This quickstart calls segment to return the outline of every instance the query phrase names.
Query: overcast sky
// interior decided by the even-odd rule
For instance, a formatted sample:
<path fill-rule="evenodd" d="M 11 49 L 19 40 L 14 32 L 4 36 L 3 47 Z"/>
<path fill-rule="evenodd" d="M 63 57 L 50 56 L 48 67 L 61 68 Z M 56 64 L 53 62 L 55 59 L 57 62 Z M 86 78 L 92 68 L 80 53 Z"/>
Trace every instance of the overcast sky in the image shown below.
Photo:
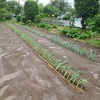
<path fill-rule="evenodd" d="M 43 3 L 45 6 L 48 2 L 49 3 L 50 0 L 39 0 L 39 3 Z M 73 7 L 74 4 L 74 0 L 68 0 L 68 2 L 72 4 Z M 18 1 L 22 2 L 20 3 L 22 4 L 26 1 L 24 0 L 16 0 Z"/>
<path fill-rule="evenodd" d="M 48 3 L 50 0 L 39 0 L 39 2 L 44 4 L 44 5 Z M 73 5 L 74 4 L 74 0 L 69 0 L 67 1 Z"/>

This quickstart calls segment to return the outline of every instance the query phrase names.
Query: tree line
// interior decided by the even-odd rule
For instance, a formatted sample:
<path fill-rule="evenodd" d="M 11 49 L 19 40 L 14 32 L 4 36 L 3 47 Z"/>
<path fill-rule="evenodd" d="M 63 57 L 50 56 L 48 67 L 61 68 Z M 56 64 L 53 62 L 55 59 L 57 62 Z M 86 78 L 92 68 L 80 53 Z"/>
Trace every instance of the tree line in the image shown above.
<path fill-rule="evenodd" d="M 38 3 L 38 0 L 26 0 L 25 4 L 23 6 L 18 2 L 14 0 L 6 1 L 8 0 L 0 0 L 0 20 L 7 20 L 12 18 L 12 15 L 18 16 L 20 20 L 21 18 L 20 19 L 21 16 L 24 22 L 28 21 L 26 20 L 32 20 L 30 21 L 34 22 L 36 18 L 39 21 L 38 19 L 46 17 L 52 17 L 53 14 L 55 18 L 56 17 L 62 14 L 66 14 L 64 13 L 68 12 L 65 18 L 65 19 L 69 20 L 71 16 L 76 16 L 82 18 L 81 22 L 82 24 L 82 28 L 85 29 L 87 25 L 86 21 L 87 22 L 91 21 L 87 19 L 91 18 L 90 19 L 94 18 L 95 20 L 94 16 L 95 18 L 96 16 L 97 22 L 100 22 L 100 0 L 74 0 L 74 6 L 76 7 L 72 8 L 72 7 L 68 2 L 67 0 L 50 0 L 50 2 L 46 5 L 45 6 L 42 4 Z M 93 24 L 96 22 L 92 23 Z"/>

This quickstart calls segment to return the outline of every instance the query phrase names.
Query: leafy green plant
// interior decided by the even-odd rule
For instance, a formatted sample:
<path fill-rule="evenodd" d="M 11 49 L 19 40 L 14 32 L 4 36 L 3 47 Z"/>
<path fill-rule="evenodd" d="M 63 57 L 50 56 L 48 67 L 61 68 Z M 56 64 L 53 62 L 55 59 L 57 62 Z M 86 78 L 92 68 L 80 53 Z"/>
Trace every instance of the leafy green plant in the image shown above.
<path fill-rule="evenodd" d="M 45 27 L 46 30 L 48 30 L 52 27 L 48 24 L 46 24 Z"/>
<path fill-rule="evenodd" d="M 54 55 L 55 55 L 55 52 L 53 52 L 47 55 L 49 56 L 45 59 L 48 60 Z"/>
<path fill-rule="evenodd" d="M 40 23 L 41 21 L 41 16 L 40 15 L 36 15 L 35 18 L 35 23 Z"/>
<path fill-rule="evenodd" d="M 52 27 L 53 28 L 57 28 L 57 24 L 53 24 Z"/>
<path fill-rule="evenodd" d="M 98 39 L 94 40 L 96 39 L 92 40 L 90 40 L 89 43 L 94 46 L 96 47 L 100 47 L 100 40 Z"/>
<path fill-rule="evenodd" d="M 57 70 L 65 64 L 67 62 L 63 62 L 59 63 L 56 67 L 56 71 Z"/>
<path fill-rule="evenodd" d="M 20 22 L 21 20 L 21 16 L 17 16 L 16 18 L 17 22 Z"/>
<path fill-rule="evenodd" d="M 24 15 L 23 17 L 22 15 L 21 20 L 24 24 L 25 22 L 26 24 L 27 20 Z"/>
<path fill-rule="evenodd" d="M 73 73 L 70 79 L 70 83 L 72 80 L 72 83 L 75 83 L 76 79 L 77 81 L 80 75 L 81 71 L 82 70 L 78 70 L 78 71 Z"/>
<path fill-rule="evenodd" d="M 68 30 L 65 26 L 61 32 L 62 34 L 66 35 L 67 32 L 68 34 Z"/>
<path fill-rule="evenodd" d="M 47 24 L 43 23 L 39 23 L 41 24 L 36 25 L 41 28 L 45 28 L 45 25 Z"/>
<path fill-rule="evenodd" d="M 96 36 L 96 32 L 94 32 L 90 30 L 91 31 L 86 31 L 86 33 L 82 33 L 81 36 L 80 34 L 78 38 L 81 39 L 91 38 Z"/>
<path fill-rule="evenodd" d="M 70 64 L 68 67 L 67 65 L 64 75 L 65 78 L 68 73 L 70 69 L 71 71 L 72 66 Z"/>
<path fill-rule="evenodd" d="M 66 34 L 66 36 L 68 36 L 74 38 L 79 36 L 80 34 L 76 28 L 71 28 L 71 30 L 70 28 Z"/>
<path fill-rule="evenodd" d="M 79 87 L 83 88 L 83 85 L 84 87 L 86 83 L 87 85 L 88 81 L 87 79 L 82 79 L 80 80 L 79 80 L 76 86 L 76 87 L 80 86 Z"/>

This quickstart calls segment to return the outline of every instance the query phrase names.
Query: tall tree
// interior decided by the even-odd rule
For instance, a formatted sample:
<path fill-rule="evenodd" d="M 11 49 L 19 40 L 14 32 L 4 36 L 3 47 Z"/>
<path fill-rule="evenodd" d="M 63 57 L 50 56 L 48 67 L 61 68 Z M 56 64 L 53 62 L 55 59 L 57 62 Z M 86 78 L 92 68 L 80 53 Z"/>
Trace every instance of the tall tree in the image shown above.
<path fill-rule="evenodd" d="M 6 0 L 0 0 L 0 8 L 5 8 L 6 6 Z"/>
<path fill-rule="evenodd" d="M 22 7 L 19 5 L 15 7 L 14 12 L 16 15 L 22 14 L 21 13 Z"/>
<path fill-rule="evenodd" d="M 6 11 L 7 13 L 6 6 L 6 0 L 0 0 L 0 21 L 4 19 L 5 17 Z"/>
<path fill-rule="evenodd" d="M 67 0 L 50 0 L 50 5 L 57 7 L 62 13 L 65 13 L 68 9 L 68 5 L 69 7 Z"/>
<path fill-rule="evenodd" d="M 12 13 L 14 13 L 15 8 L 20 4 L 16 1 L 14 0 L 10 0 L 12 1 L 8 1 L 7 4 L 7 10 L 11 12 Z"/>
<path fill-rule="evenodd" d="M 60 16 L 60 11 L 57 7 L 53 6 L 52 6 L 48 4 L 48 5 L 45 6 L 43 10 L 43 12 L 51 16 L 54 15 L 56 18 L 59 14 Z"/>
<path fill-rule="evenodd" d="M 85 20 L 89 17 L 92 17 L 96 15 L 98 13 L 99 7 L 99 0 L 74 0 L 75 3 L 75 7 L 77 16 L 82 18 L 81 24 L 82 22 L 82 29 L 85 29 L 86 27 L 85 22 L 84 24 Z"/>
<path fill-rule="evenodd" d="M 36 2 L 31 0 L 29 0 L 25 2 L 24 9 L 24 13 L 27 20 L 35 21 L 34 20 L 35 17 L 38 13 L 38 6 Z"/>

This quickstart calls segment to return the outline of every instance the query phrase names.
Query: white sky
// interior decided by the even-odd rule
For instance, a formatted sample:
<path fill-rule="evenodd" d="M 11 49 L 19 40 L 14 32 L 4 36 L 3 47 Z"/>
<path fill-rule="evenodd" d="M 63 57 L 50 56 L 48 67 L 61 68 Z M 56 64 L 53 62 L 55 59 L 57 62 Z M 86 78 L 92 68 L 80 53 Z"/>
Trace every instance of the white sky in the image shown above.
<path fill-rule="evenodd" d="M 49 3 L 50 0 L 39 0 L 39 3 L 43 3 L 45 6 L 48 2 Z M 73 7 L 74 4 L 74 0 L 68 0 L 69 4 L 70 2 Z M 20 1 L 21 5 L 22 4 L 26 1 L 24 0 L 18 0 L 16 1 Z"/>
<path fill-rule="evenodd" d="M 39 2 L 44 4 L 44 5 L 48 3 L 50 0 L 39 0 Z M 74 0 L 69 0 L 67 1 L 73 5 L 74 4 Z"/>

